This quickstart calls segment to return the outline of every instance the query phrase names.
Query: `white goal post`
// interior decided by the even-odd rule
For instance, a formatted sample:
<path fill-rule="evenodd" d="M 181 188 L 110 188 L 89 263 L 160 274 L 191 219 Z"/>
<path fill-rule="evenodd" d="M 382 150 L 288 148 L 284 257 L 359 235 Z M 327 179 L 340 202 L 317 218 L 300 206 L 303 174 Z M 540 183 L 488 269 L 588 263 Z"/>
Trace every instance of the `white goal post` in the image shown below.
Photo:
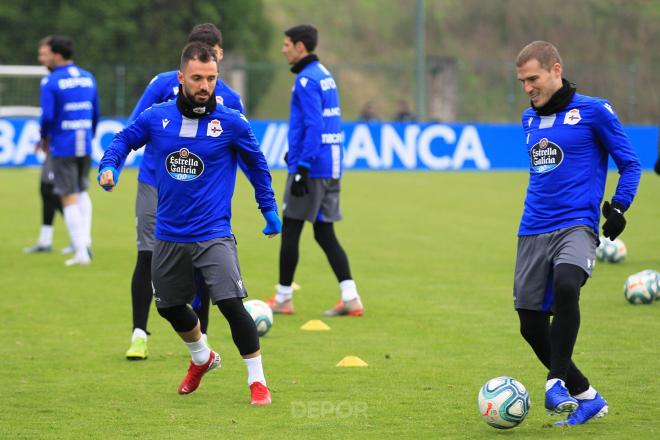
<path fill-rule="evenodd" d="M 45 66 L 25 65 L 0 65 L 0 117 L 18 117 L 22 116 L 33 117 L 38 117 L 42 114 L 39 106 L 34 104 L 38 103 L 39 87 L 39 79 L 49 74 L 48 70 Z M 27 100 L 24 96 L 28 96 L 32 99 Z"/>

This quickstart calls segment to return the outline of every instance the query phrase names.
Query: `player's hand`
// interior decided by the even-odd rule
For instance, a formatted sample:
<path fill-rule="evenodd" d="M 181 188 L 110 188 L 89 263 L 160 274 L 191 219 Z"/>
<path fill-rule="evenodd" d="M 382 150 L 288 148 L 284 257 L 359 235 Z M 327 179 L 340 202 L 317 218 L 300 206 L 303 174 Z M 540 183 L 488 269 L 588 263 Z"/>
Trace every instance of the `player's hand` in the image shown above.
<path fill-rule="evenodd" d="M 104 190 L 108 191 L 112 191 L 116 185 L 118 180 L 118 174 L 117 170 L 113 167 L 105 167 L 100 170 L 97 176 L 97 180 L 100 186 L 102 186 Z"/>
<path fill-rule="evenodd" d="M 282 223 L 276 211 L 274 210 L 262 213 L 266 221 L 266 225 L 262 232 L 270 238 L 274 237 L 280 233 L 282 228 Z"/>
<path fill-rule="evenodd" d="M 291 192 L 293 196 L 298 197 L 303 197 L 309 193 L 308 180 L 309 168 L 299 165 L 297 168 L 296 174 L 294 175 L 293 180 L 291 187 Z"/>
<path fill-rule="evenodd" d="M 656 174 L 660 175 L 660 157 L 659 157 L 656 162 L 654 168 L 654 170 Z"/>
<path fill-rule="evenodd" d="M 34 148 L 35 153 L 39 151 L 40 150 L 44 152 L 44 153 L 48 153 L 49 145 L 49 143 L 47 138 L 42 138 L 39 142 L 35 143 L 35 150 Z"/>
<path fill-rule="evenodd" d="M 626 220 L 624 216 L 625 208 L 619 203 L 605 201 L 602 208 L 603 216 L 607 219 L 603 225 L 603 235 L 611 240 L 615 239 L 624 231 L 626 224 Z"/>

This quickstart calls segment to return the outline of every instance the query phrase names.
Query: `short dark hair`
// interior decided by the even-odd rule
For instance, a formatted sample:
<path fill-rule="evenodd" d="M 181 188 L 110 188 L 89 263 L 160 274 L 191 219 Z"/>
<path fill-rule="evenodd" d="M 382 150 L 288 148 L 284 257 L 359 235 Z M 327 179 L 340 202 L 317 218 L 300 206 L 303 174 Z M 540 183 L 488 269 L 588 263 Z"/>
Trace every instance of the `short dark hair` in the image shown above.
<path fill-rule="evenodd" d="M 556 46 L 548 42 L 539 40 L 531 43 L 524 47 L 518 55 L 516 61 L 516 67 L 521 67 L 532 59 L 536 59 L 541 67 L 549 72 L 555 63 L 563 64 Z"/>
<path fill-rule="evenodd" d="M 212 23 L 203 23 L 195 26 L 191 31 L 188 37 L 188 43 L 195 42 L 201 42 L 213 47 L 217 45 L 223 48 L 223 39 L 221 31 Z"/>
<path fill-rule="evenodd" d="M 182 51 L 180 65 L 180 69 L 183 71 L 188 62 L 195 59 L 203 63 L 207 63 L 214 60 L 217 64 L 217 57 L 211 46 L 202 42 L 196 41 L 186 45 Z"/>
<path fill-rule="evenodd" d="M 74 46 L 73 39 L 70 37 L 62 35 L 53 35 L 43 38 L 40 42 L 40 47 L 45 45 L 49 46 L 52 52 L 60 54 L 64 59 L 68 60 L 72 59 L 74 52 Z"/>
<path fill-rule="evenodd" d="M 314 26 L 310 25 L 303 24 L 292 27 L 288 29 L 284 32 L 285 36 L 289 37 L 292 43 L 302 42 L 308 52 L 313 52 L 317 45 L 318 41 L 318 30 Z"/>

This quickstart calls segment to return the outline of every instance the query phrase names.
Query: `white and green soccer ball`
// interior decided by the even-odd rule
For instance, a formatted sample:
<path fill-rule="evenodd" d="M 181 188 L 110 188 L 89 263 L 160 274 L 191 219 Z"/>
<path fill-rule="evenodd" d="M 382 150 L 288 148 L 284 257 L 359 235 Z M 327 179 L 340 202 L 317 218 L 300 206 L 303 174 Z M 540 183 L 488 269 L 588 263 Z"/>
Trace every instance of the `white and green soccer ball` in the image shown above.
<path fill-rule="evenodd" d="M 599 261 L 613 263 L 617 263 L 623 261 L 627 254 L 627 249 L 624 243 L 621 239 L 617 238 L 613 241 L 603 236 L 599 237 L 600 243 L 596 250 L 596 256 Z"/>
<path fill-rule="evenodd" d="M 519 381 L 507 376 L 500 376 L 487 381 L 482 387 L 478 395 L 478 406 L 480 414 L 484 421 L 489 425 L 495 428 L 502 429 L 507 429 L 512 428 L 520 424 L 525 418 L 529 410 L 530 404 L 530 397 L 525 387 Z"/>
<path fill-rule="evenodd" d="M 660 300 L 660 272 L 654 270 L 648 269 L 641 272 L 640 273 L 640 274 L 644 274 L 650 277 L 656 281 L 655 286 L 655 300 Z"/>
<path fill-rule="evenodd" d="M 658 294 L 658 280 L 657 273 L 653 273 L 653 271 L 643 271 L 629 276 L 624 285 L 624 295 L 627 301 L 632 304 L 651 304 L 656 298 Z"/>
<path fill-rule="evenodd" d="M 271 328 L 273 324 L 273 314 L 271 308 L 263 301 L 254 299 L 243 302 L 245 308 L 255 322 L 259 336 L 264 336 Z"/>

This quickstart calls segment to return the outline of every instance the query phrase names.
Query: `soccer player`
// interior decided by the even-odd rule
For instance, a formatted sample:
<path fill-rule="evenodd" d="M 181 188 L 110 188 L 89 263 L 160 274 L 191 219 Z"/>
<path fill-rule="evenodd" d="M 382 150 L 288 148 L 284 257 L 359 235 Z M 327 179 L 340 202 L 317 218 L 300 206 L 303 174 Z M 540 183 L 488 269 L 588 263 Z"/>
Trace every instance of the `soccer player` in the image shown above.
<path fill-rule="evenodd" d="M 342 218 L 339 206 L 340 180 L 342 174 L 343 138 L 340 103 L 336 83 L 329 71 L 319 61 L 317 55 L 313 53 L 318 41 L 318 30 L 310 25 L 298 25 L 285 31 L 284 45 L 281 50 L 296 77 L 292 91 L 288 137 L 289 147 L 287 154 L 288 172 L 283 205 L 283 225 L 279 264 L 279 281 L 275 295 L 267 301 L 275 313 L 290 314 L 294 312 L 292 283 L 299 256 L 299 240 L 305 221 L 313 223 L 314 235 L 317 242 L 322 248 L 339 283 L 342 298 L 334 307 L 323 313 L 327 316 L 363 316 L 364 309 L 354 280 L 351 275 L 348 259 L 335 234 L 334 223 Z"/>
<path fill-rule="evenodd" d="M 152 149 L 146 148 L 139 170 L 136 203 L 136 222 L 138 255 L 132 278 L 131 289 L 133 328 L 130 346 L 126 353 L 127 360 L 142 360 L 148 358 L 147 337 L 147 325 L 150 305 L 153 294 L 151 281 L 151 262 L 154 243 L 154 233 L 157 196 L 155 185 L 155 165 Z M 128 123 L 132 122 L 146 109 L 153 105 L 175 99 L 179 92 L 178 69 L 157 74 L 149 84 L 128 119 Z M 188 37 L 188 42 L 201 42 L 209 45 L 215 51 L 218 62 L 223 58 L 223 41 L 221 31 L 210 22 L 194 26 Z M 215 88 L 215 97 L 218 103 L 243 113 L 243 106 L 239 95 L 218 77 Z M 199 300 L 195 302 L 195 309 L 200 319 L 202 333 L 206 339 L 209 317 L 209 294 L 205 286 L 199 283 Z"/>
<path fill-rule="evenodd" d="M 91 264 L 91 244 L 92 202 L 87 192 L 91 150 L 91 144 L 100 114 L 99 102 L 96 81 L 92 74 L 75 65 L 72 59 L 74 51 L 73 40 L 65 36 L 54 35 L 45 38 L 40 42 L 38 52 L 39 61 L 52 72 L 41 81 L 40 99 L 42 111 L 41 122 L 41 146 L 49 150 L 52 156 L 54 177 L 54 193 L 61 197 L 64 217 L 74 251 L 73 257 L 65 262 L 66 266 Z"/>
<path fill-rule="evenodd" d="M 602 205 L 604 235 L 613 240 L 622 233 L 626 224 L 624 214 L 633 201 L 639 182 L 641 170 L 639 161 L 612 106 L 605 99 L 576 94 L 576 86 L 562 77 L 562 61 L 556 48 L 546 41 L 535 41 L 523 48 L 516 60 L 517 77 L 524 91 L 531 98 L 531 106 L 522 113 L 522 121 L 530 163 L 530 177 L 520 225 L 514 283 L 514 304 L 519 316 L 521 333 L 548 371 L 544 406 L 549 412 L 568 414 L 568 419 L 555 423 L 559 425 L 578 425 L 607 414 L 608 404 L 573 362 L 572 356 L 580 324 L 579 294 L 581 288 L 592 274 L 598 240 L 599 208 L 604 195 L 609 154 L 613 159 L 620 175 L 613 198 Z"/>
<path fill-rule="evenodd" d="M 235 240 L 231 227 L 231 204 L 236 178 L 237 156 L 241 156 L 255 191 L 257 203 L 267 223 L 262 233 L 271 237 L 279 233 L 281 228 L 267 163 L 244 115 L 217 103 L 214 93 L 218 72 L 216 55 L 208 45 L 194 41 L 183 49 L 179 74 L 180 91 L 175 100 L 155 105 L 141 113 L 136 120 L 116 135 L 100 163 L 99 184 L 110 191 L 117 182 L 119 168 L 131 149 L 138 149 L 146 143 L 155 164 L 154 174 L 157 194 L 155 241 L 151 266 L 155 300 L 159 314 L 169 321 L 189 349 L 192 358 L 188 372 L 178 390 L 179 394 L 189 394 L 196 390 L 204 373 L 220 367 L 220 356 L 208 347 L 202 336 L 198 317 L 189 305 L 194 297 L 194 271 L 199 268 L 213 300 L 229 323 L 233 339 L 247 366 L 252 405 L 270 404 L 271 399 L 264 375 L 256 326 L 240 300 L 248 296 L 239 269 Z"/>
<path fill-rule="evenodd" d="M 60 197 L 53 192 L 54 188 L 54 176 L 52 162 L 52 157 L 43 141 L 40 141 L 36 147 L 37 150 L 41 149 L 46 155 L 40 174 L 40 192 L 42 204 L 42 222 L 39 237 L 37 243 L 31 247 L 24 248 L 24 252 L 29 254 L 38 253 L 48 253 L 52 251 L 53 229 L 53 223 L 56 212 L 62 213 L 62 206 Z"/>

